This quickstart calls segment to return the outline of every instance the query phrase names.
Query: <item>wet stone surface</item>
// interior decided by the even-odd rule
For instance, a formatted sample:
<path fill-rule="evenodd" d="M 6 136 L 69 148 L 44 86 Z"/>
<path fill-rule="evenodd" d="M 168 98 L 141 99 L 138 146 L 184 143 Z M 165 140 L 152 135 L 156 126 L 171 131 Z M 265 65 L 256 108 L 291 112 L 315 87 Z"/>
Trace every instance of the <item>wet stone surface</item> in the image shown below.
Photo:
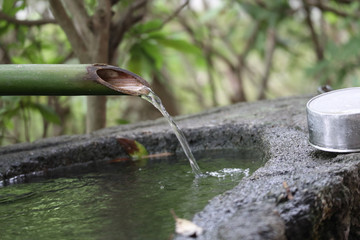
<path fill-rule="evenodd" d="M 310 97 L 299 97 L 251 103 L 245 103 L 211 110 L 198 115 L 184 116 L 176 119 L 179 125 L 183 129 L 193 151 L 200 151 L 209 149 L 236 148 L 242 146 L 254 146 L 262 148 L 268 162 L 251 175 L 243 179 L 235 188 L 212 199 L 205 208 L 194 216 L 193 221 L 206 231 L 197 239 L 351 239 L 360 239 L 360 153 L 344 154 L 325 153 L 311 147 L 307 142 L 308 134 L 307 130 L 305 106 Z M 168 151 L 181 153 L 179 144 L 165 121 L 160 120 L 104 129 L 88 135 L 68 136 L 41 140 L 30 144 L 20 144 L 0 148 L 0 178 L 3 184 L 14 182 L 19 178 L 35 172 L 81 163 L 96 164 L 99 160 L 106 161 L 126 155 L 116 140 L 117 136 L 135 139 L 143 144 L 152 153 Z M 176 236 L 178 240 L 187 238 Z"/>

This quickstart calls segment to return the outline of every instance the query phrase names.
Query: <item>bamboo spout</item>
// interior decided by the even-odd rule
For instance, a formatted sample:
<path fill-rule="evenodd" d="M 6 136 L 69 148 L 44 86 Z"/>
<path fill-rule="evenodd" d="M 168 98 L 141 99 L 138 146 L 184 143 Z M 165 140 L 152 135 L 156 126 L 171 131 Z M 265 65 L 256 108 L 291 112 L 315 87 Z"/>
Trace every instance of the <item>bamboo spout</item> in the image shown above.
<path fill-rule="evenodd" d="M 131 72 L 114 66 L 103 64 L 5 64 L 0 66 L 0 96 L 7 95 L 99 95 L 128 95 L 137 96 L 149 93 L 149 89 L 150 85 L 143 79 L 139 76 Z"/>

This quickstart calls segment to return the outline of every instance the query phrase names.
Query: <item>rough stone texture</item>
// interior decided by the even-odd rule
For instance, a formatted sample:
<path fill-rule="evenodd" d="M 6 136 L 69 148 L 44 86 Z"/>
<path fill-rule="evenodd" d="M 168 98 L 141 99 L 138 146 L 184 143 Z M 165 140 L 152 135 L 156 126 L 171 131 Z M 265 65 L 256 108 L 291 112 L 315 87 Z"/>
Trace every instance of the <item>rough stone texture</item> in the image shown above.
<path fill-rule="evenodd" d="M 237 211 L 228 219 L 227 224 L 222 224 L 219 228 L 217 239 L 226 240 L 253 239 L 262 240 L 260 239 L 275 240 L 285 240 L 285 225 L 278 212 L 275 211 L 275 205 L 271 204 L 262 203 L 258 203 L 247 207 L 246 211 Z M 248 231 L 244 231 L 245 228 Z"/>
<path fill-rule="evenodd" d="M 197 115 L 181 117 L 177 119 L 184 131 L 193 150 L 197 151 L 216 148 L 236 148 L 242 146 L 256 146 L 262 148 L 267 160 L 266 164 L 249 177 L 245 178 L 233 189 L 212 199 L 204 209 L 195 215 L 193 221 L 205 229 L 205 233 L 197 239 L 295 239 L 360 239 L 360 153 L 346 154 L 325 153 L 309 146 L 306 119 L 305 105 L 309 97 L 299 97 L 235 105 L 216 109 Z M 124 155 L 116 140 L 118 136 L 136 139 L 145 145 L 150 152 L 173 151 L 180 152 L 180 146 L 164 120 L 144 122 L 139 124 L 108 128 L 89 135 L 69 136 L 42 140 L 31 144 L 21 144 L 0 148 L 0 177 L 6 183 L 18 175 L 77 163 L 107 160 Z M 177 235 L 176 240 L 188 239 Z"/>

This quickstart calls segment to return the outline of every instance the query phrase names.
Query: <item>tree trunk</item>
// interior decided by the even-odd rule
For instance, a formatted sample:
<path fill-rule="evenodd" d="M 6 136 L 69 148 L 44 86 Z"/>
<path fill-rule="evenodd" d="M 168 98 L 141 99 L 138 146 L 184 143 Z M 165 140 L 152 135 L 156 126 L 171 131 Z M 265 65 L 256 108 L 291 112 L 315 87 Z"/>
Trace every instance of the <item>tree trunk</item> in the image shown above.
<path fill-rule="evenodd" d="M 106 119 L 106 96 L 87 96 L 87 104 L 86 125 L 86 132 L 89 133 L 91 132 L 105 127 Z"/>
<path fill-rule="evenodd" d="M 271 27 L 267 30 L 266 50 L 265 55 L 265 68 L 263 76 L 261 80 L 261 84 L 258 96 L 258 100 L 262 100 L 266 98 L 266 97 L 265 93 L 268 87 L 268 83 L 270 75 L 270 71 L 272 64 L 276 43 L 276 32 L 275 28 Z"/>
<path fill-rule="evenodd" d="M 109 43 L 111 16 L 111 0 L 99 0 L 97 8 L 94 15 L 92 17 L 88 16 L 84 5 L 77 1 L 69 0 L 62 2 L 58 0 L 51 0 L 50 2 L 54 16 L 59 24 L 65 32 L 75 52 L 81 63 L 107 63 L 109 59 Z M 87 101 L 86 130 L 87 133 L 106 127 L 106 96 L 88 96 Z M 70 12 L 72 18 L 67 14 L 66 9 Z"/>
<path fill-rule="evenodd" d="M 93 30 L 93 37 L 91 42 L 89 54 L 89 59 L 94 63 L 108 63 L 110 58 L 109 53 L 109 38 L 110 34 L 111 12 L 111 0 L 99 0 L 97 9 L 93 18 L 92 24 Z M 89 133 L 96 130 L 106 127 L 106 103 L 107 99 L 106 96 L 88 96 L 87 101 L 86 132 Z"/>

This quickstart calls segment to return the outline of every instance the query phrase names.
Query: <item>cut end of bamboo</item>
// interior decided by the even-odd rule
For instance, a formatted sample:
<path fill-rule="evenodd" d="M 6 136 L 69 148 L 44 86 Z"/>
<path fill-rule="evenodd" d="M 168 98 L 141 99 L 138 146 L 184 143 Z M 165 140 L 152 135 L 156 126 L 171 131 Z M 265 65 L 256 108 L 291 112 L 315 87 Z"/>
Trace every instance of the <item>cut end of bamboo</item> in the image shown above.
<path fill-rule="evenodd" d="M 133 73 L 123 69 L 114 66 L 103 64 L 94 64 L 88 67 L 88 71 L 90 74 L 94 74 L 97 76 L 94 76 L 97 82 L 118 92 L 127 95 L 138 96 L 143 95 L 147 95 L 150 91 L 150 87 L 149 83 L 139 76 Z"/>

